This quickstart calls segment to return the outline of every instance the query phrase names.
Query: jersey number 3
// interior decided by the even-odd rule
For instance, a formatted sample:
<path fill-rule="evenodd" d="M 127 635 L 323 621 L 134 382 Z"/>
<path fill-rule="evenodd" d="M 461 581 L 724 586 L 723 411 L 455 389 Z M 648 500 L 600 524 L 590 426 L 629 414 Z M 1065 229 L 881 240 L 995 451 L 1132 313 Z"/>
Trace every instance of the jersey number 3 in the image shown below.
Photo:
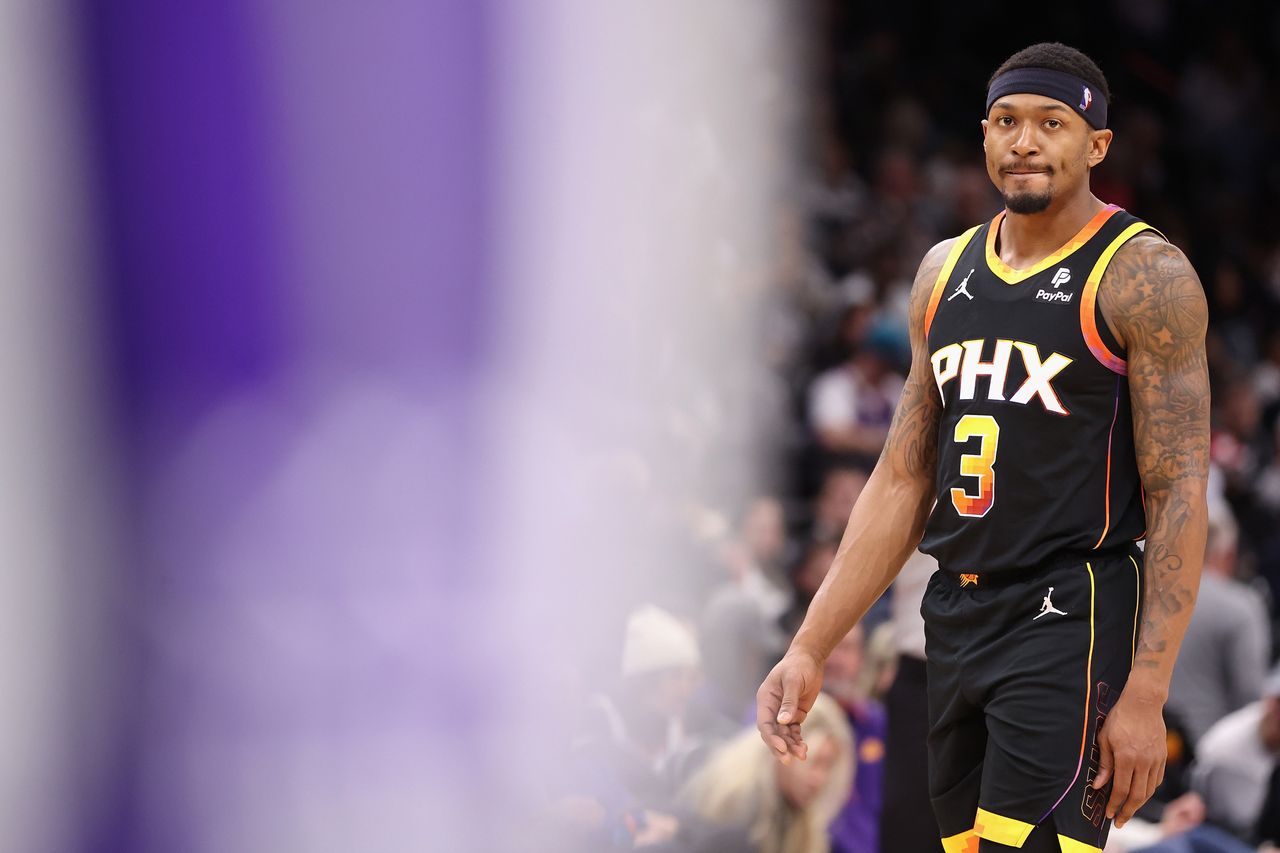
<path fill-rule="evenodd" d="M 955 425 L 954 440 L 958 443 L 964 443 L 975 437 L 980 438 L 979 453 L 961 455 L 960 475 L 977 479 L 977 494 L 972 494 L 964 488 L 953 487 L 950 491 L 952 503 L 959 515 L 967 517 L 984 517 L 994 503 L 995 472 L 993 468 L 998 448 L 999 425 L 992 415 L 966 414 Z"/>

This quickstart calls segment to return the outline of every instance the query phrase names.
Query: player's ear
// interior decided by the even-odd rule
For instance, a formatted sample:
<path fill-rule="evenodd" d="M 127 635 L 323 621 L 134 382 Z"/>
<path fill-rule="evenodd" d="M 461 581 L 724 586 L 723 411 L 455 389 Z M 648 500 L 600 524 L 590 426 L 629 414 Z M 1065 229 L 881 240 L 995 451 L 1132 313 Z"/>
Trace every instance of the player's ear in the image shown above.
<path fill-rule="evenodd" d="M 1088 167 L 1091 169 L 1099 165 L 1106 157 L 1114 134 L 1109 128 L 1095 131 L 1090 131 L 1089 149 L 1087 157 Z"/>
<path fill-rule="evenodd" d="M 983 134 L 984 144 L 987 137 L 989 127 L 989 123 L 988 119 L 981 119 L 981 125 Z"/>

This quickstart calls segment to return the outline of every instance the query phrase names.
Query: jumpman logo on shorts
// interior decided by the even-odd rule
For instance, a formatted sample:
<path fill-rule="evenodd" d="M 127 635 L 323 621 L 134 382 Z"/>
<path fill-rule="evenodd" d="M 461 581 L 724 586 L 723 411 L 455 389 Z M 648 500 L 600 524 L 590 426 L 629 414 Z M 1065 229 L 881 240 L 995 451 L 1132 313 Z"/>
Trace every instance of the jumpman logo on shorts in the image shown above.
<path fill-rule="evenodd" d="M 967 289 L 967 282 L 975 270 L 971 269 L 953 293 L 949 296 L 947 301 L 950 301 L 962 293 L 971 301 L 974 297 Z"/>
<path fill-rule="evenodd" d="M 1068 615 L 1064 612 L 1054 607 L 1051 601 L 1051 595 L 1055 588 L 1051 586 L 1048 590 L 1048 594 L 1043 598 L 1042 609 L 1033 619 L 1033 621 L 1049 613 L 1053 613 L 1061 615 Z"/>

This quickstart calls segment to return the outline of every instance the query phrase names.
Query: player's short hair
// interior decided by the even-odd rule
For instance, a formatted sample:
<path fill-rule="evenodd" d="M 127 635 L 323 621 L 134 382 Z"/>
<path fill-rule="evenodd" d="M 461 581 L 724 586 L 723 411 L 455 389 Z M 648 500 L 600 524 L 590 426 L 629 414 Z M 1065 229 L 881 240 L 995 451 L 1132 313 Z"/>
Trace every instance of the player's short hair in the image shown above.
<path fill-rule="evenodd" d="M 1109 103 L 1112 99 L 1110 90 L 1104 74 L 1096 63 L 1084 53 L 1070 46 L 1056 42 L 1045 42 L 1032 45 L 1016 52 L 1002 63 L 995 71 L 988 82 L 988 89 L 997 77 L 1010 70 L 1029 67 L 1050 69 L 1074 75 L 1083 80 Z"/>

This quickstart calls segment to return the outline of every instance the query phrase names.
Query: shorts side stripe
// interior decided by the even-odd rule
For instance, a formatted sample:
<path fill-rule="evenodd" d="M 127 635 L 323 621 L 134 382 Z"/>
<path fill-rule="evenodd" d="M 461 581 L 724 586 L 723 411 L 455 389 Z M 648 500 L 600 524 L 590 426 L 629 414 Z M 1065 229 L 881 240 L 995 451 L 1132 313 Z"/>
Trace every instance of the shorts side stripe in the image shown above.
<path fill-rule="evenodd" d="M 1035 825 L 1021 821 L 979 808 L 976 814 L 974 831 L 978 837 L 1004 845 L 1021 848 Z"/>
<path fill-rule="evenodd" d="M 1060 834 L 1058 835 L 1059 845 L 1062 853 L 1102 853 L 1102 849 L 1098 847 L 1075 840 Z"/>
<path fill-rule="evenodd" d="M 972 828 L 961 833 L 941 839 L 941 843 L 945 853 L 976 853 L 978 837 Z"/>
<path fill-rule="evenodd" d="M 1046 814 L 1045 817 L 1052 813 L 1061 803 L 1074 786 L 1080 775 L 1086 750 L 1089 726 L 1091 715 L 1090 711 L 1092 680 L 1092 659 L 1094 651 L 1095 637 L 1095 601 L 1096 595 L 1095 580 L 1091 565 L 1087 561 L 1086 566 L 1090 580 L 1090 639 L 1086 670 L 1086 691 L 1083 714 L 1082 736 L 1079 759 L 1075 775 L 1062 794 Z"/>

